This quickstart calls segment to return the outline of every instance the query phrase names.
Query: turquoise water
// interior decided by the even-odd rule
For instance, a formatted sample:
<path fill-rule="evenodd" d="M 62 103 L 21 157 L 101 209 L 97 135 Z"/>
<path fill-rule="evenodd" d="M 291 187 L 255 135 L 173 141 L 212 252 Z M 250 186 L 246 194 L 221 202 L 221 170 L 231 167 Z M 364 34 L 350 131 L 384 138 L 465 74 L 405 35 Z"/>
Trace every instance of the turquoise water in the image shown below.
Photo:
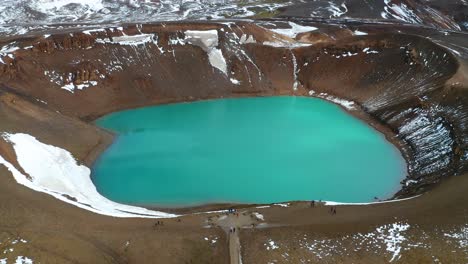
<path fill-rule="evenodd" d="M 335 105 L 320 99 L 301 97 L 258 97 L 252 98 L 224 99 L 148 107 L 118 112 L 105 116 L 97 121 L 97 125 L 119 133 L 116 141 L 98 159 L 93 169 L 92 178 L 99 192 L 111 200 L 123 203 L 166 207 L 191 206 L 209 203 L 236 202 L 243 203 L 269 203 L 296 200 L 329 200 L 345 202 L 373 202 L 374 197 L 388 198 L 400 188 L 399 183 L 406 174 L 405 162 L 398 150 L 385 140 L 384 136 Z"/>

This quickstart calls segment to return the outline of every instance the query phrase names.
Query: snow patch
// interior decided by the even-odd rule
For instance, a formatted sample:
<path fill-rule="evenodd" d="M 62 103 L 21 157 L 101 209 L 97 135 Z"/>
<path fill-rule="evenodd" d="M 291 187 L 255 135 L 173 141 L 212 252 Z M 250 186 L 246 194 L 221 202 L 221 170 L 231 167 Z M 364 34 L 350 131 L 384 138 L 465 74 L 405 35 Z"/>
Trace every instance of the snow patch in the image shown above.
<path fill-rule="evenodd" d="M 100 29 L 94 29 L 82 31 L 82 33 L 88 35 L 93 35 L 90 33 L 99 32 L 105 32 L 107 31 L 103 28 L 98 28 Z"/>
<path fill-rule="evenodd" d="M 399 202 L 416 198 L 422 195 L 417 195 L 415 196 L 409 197 L 407 198 L 390 200 L 386 201 L 371 202 L 365 203 L 348 203 L 329 201 L 324 201 L 324 205 L 328 206 L 345 205 L 364 205 L 379 204 L 397 202 Z"/>
<path fill-rule="evenodd" d="M 387 19 L 396 19 L 407 22 L 416 24 L 424 22 L 414 13 L 414 11 L 409 7 L 403 3 L 398 4 L 392 3 L 391 4 L 392 0 L 384 0 L 385 6 L 384 5 L 384 10 L 381 14 L 382 18 Z"/>
<path fill-rule="evenodd" d="M 96 86 L 97 85 L 97 81 L 86 81 L 81 84 L 78 84 L 76 85 L 72 83 L 64 84 L 66 85 L 61 86 L 61 88 L 68 91 L 72 93 L 74 93 L 75 90 L 84 90 L 84 89 L 92 86 Z"/>
<path fill-rule="evenodd" d="M 90 169 L 83 165 L 78 164 L 72 154 L 66 150 L 40 142 L 34 137 L 30 135 L 21 133 L 12 134 L 8 133 L 3 133 L 2 137 L 13 145 L 20 167 L 30 176 L 28 177 L 19 171 L 10 163 L 0 156 L 0 164 L 3 164 L 11 172 L 18 183 L 37 191 L 46 193 L 53 196 L 58 199 L 95 213 L 117 217 L 147 217 L 151 218 L 166 217 L 175 217 L 175 215 L 117 203 L 111 201 L 100 195 L 97 191 L 90 178 Z"/>
<path fill-rule="evenodd" d="M 264 221 L 264 216 L 261 214 L 257 212 L 253 212 L 252 214 L 259 220 Z"/>
<path fill-rule="evenodd" d="M 453 148 L 454 140 L 452 139 L 450 127 L 445 123 L 445 119 L 436 115 L 437 109 L 431 109 L 427 110 L 423 109 L 417 109 L 412 111 L 416 116 L 405 121 L 398 131 L 398 135 L 405 140 L 413 143 L 413 147 L 415 150 L 414 162 L 408 164 L 409 173 L 416 171 L 421 174 L 429 174 L 446 167 L 450 162 L 451 158 L 450 154 Z"/>
<path fill-rule="evenodd" d="M 368 35 L 368 33 L 367 32 L 359 31 L 360 30 L 355 30 L 354 33 L 354 35 Z"/>
<path fill-rule="evenodd" d="M 387 251 L 392 253 L 392 257 L 390 262 L 397 260 L 401 257 L 400 252 L 401 252 L 402 244 L 406 239 L 403 234 L 403 233 L 409 229 L 409 224 L 405 223 L 393 223 L 393 224 L 380 227 L 375 230 L 381 235 L 377 236 L 381 239 L 383 239 L 386 244 Z"/>
<path fill-rule="evenodd" d="M 266 244 L 265 242 L 264 245 L 265 245 L 267 250 L 274 250 L 279 248 L 279 247 L 273 240 L 269 239 Z"/>
<path fill-rule="evenodd" d="M 344 1 L 340 6 L 335 5 L 334 3 L 330 2 L 330 6 L 328 10 L 331 12 L 330 18 L 336 18 L 340 17 L 348 12 L 348 9 Z"/>
<path fill-rule="evenodd" d="M 144 45 L 148 43 L 154 43 L 154 34 L 140 34 L 136 35 L 129 35 L 117 36 L 107 39 L 96 39 L 96 43 L 107 44 L 113 44 L 124 45 L 135 46 Z"/>
<path fill-rule="evenodd" d="M 185 38 L 183 41 L 184 45 L 186 43 L 197 46 L 201 47 L 208 55 L 209 61 L 212 66 L 218 69 L 226 75 L 227 75 L 227 64 L 221 50 L 217 48 L 218 44 L 218 30 L 209 30 L 201 31 L 189 30 L 185 32 Z"/>
<path fill-rule="evenodd" d="M 254 39 L 253 35 L 249 35 L 243 34 L 242 35 L 240 38 L 239 43 L 244 44 L 252 43 L 256 43 L 255 39 Z"/>
<path fill-rule="evenodd" d="M 405 185 L 407 186 L 418 183 L 418 181 L 414 180 L 409 180 L 407 181 L 406 181 Z"/>
<path fill-rule="evenodd" d="M 239 80 L 232 78 L 230 78 L 230 80 L 233 84 L 238 85 L 242 84 L 241 83 Z"/>
<path fill-rule="evenodd" d="M 292 49 L 290 48 L 307 47 L 313 45 L 308 43 L 294 42 L 290 42 L 277 39 L 279 40 L 273 41 L 264 41 L 262 44 L 266 46 L 269 46 L 279 48 L 287 48 Z"/>
<path fill-rule="evenodd" d="M 461 249 L 468 249 L 468 224 L 466 225 L 461 227 L 460 230 L 452 231 L 448 233 L 444 233 L 444 236 L 456 240 L 458 244 Z"/>
<path fill-rule="evenodd" d="M 293 86 L 293 90 L 296 91 L 298 87 L 299 84 L 298 79 L 299 67 L 298 69 L 297 61 L 296 57 L 292 50 L 290 50 L 291 56 L 292 56 L 293 70 L 293 81 L 294 79 Z"/>
<path fill-rule="evenodd" d="M 374 50 L 373 50 L 369 47 L 367 47 L 362 50 L 362 51 L 367 54 L 375 54 L 379 53 L 378 51 Z"/>
<path fill-rule="evenodd" d="M 86 8 L 95 11 L 101 10 L 103 7 L 102 1 L 100 0 L 55 0 L 51 1 L 41 0 L 43 1 L 38 1 L 34 3 L 34 5 L 37 9 L 43 13 L 48 13 L 61 9 L 66 6 L 72 4 L 76 4 L 86 6 Z"/>
<path fill-rule="evenodd" d="M 343 107 L 348 110 L 354 110 L 355 108 L 355 103 L 352 101 L 347 100 L 338 98 L 338 97 L 333 96 L 326 93 L 321 93 L 316 95 L 314 91 L 310 89 L 309 94 L 310 96 L 314 96 L 330 101 Z"/>
<path fill-rule="evenodd" d="M 27 257 L 22 256 L 18 256 L 15 261 L 15 264 L 33 264 L 33 260 Z"/>
<path fill-rule="evenodd" d="M 5 64 L 6 64 L 1 58 L 2 57 L 8 56 L 9 57 L 12 59 L 14 59 L 14 55 L 10 53 L 16 52 L 14 51 L 21 49 L 15 45 L 16 43 L 17 42 L 12 42 L 2 47 L 0 50 L 0 63 Z"/>
<path fill-rule="evenodd" d="M 306 32 L 314 31 L 318 29 L 318 28 L 311 26 L 303 26 L 292 22 L 288 22 L 288 24 L 292 27 L 288 29 L 269 29 L 272 31 L 279 34 L 290 37 L 291 38 L 295 38 L 298 34 Z"/>

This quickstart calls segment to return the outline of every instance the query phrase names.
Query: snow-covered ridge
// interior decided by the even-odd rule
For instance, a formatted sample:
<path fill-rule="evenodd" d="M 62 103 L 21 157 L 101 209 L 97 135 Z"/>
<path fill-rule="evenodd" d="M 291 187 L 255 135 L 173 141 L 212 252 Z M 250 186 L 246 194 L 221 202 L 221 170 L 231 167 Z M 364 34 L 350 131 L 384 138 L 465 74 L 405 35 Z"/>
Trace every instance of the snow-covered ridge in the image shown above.
<path fill-rule="evenodd" d="M 164 21 L 197 20 L 235 18 L 244 18 L 265 11 L 271 12 L 279 8 L 293 4 L 292 1 L 251 0 L 247 1 L 229 0 L 200 0 L 192 1 L 182 0 L 178 1 L 170 0 L 55 0 L 1 0 L 0 5 L 0 35 L 24 34 L 36 30 L 40 31 L 56 25 L 63 25 L 81 23 L 88 25 L 111 25 L 125 23 Z"/>
<path fill-rule="evenodd" d="M 19 165 L 29 176 L 29 178 L 18 170 L 10 163 L 0 156 L 0 164 L 3 164 L 11 172 L 18 183 L 37 191 L 46 193 L 53 196 L 58 199 L 95 213 L 117 217 L 138 217 L 142 218 L 175 217 L 176 215 L 156 211 L 148 210 L 143 208 L 116 203 L 109 200 L 99 194 L 96 189 L 90 178 L 90 169 L 83 165 L 78 164 L 72 154 L 66 150 L 40 142 L 34 137 L 30 135 L 21 133 L 12 134 L 8 133 L 3 133 L 2 137 L 6 140 L 11 143 L 15 151 Z"/>

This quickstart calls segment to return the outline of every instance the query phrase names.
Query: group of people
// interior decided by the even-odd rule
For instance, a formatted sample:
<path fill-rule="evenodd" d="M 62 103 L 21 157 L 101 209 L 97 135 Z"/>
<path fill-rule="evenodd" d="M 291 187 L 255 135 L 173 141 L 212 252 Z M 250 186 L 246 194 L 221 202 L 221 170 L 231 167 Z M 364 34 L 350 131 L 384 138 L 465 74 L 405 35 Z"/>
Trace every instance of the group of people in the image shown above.
<path fill-rule="evenodd" d="M 230 232 L 231 233 L 235 233 L 236 231 L 236 227 L 230 227 L 229 233 Z"/>
<path fill-rule="evenodd" d="M 229 208 L 226 213 L 227 215 L 232 214 L 237 215 L 235 216 L 239 216 L 239 214 L 236 209 L 232 208 Z"/>
<path fill-rule="evenodd" d="M 336 208 L 337 207 L 333 206 L 331 207 L 330 208 L 330 214 L 335 215 L 336 213 Z M 310 204 L 311 207 L 315 207 L 316 205 L 316 201 L 314 200 L 312 200 Z M 321 201 L 318 202 L 321 203 Z"/>
<path fill-rule="evenodd" d="M 154 225 L 155 228 L 161 225 L 161 226 L 164 225 L 163 221 L 157 221 Z"/>

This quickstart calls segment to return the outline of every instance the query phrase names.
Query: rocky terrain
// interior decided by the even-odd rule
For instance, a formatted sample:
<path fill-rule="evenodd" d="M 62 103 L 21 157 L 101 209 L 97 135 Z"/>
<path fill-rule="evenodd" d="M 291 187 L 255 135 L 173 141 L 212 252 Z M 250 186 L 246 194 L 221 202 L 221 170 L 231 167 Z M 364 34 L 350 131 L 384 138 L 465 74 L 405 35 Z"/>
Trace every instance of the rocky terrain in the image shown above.
<path fill-rule="evenodd" d="M 96 215 L 58 201 L 40 192 L 47 193 L 63 201 L 99 214 L 124 217 L 172 217 L 176 215 L 133 207 L 119 207 L 90 191 L 89 169 L 98 155 L 112 142 L 113 135 L 94 126 L 93 121 L 102 115 L 119 110 L 157 104 L 227 97 L 289 95 L 319 97 L 334 102 L 380 131 L 401 150 L 408 164 L 408 174 L 394 199 L 418 197 L 404 201 L 360 206 L 338 205 L 339 217 L 330 218 L 326 204 L 311 210 L 307 204 L 299 202 L 284 206 L 248 207 L 265 215 L 264 228 L 244 229 L 240 234 L 240 251 L 245 263 L 318 263 L 326 258 L 329 263 L 379 263 L 383 262 L 420 263 L 464 263 L 468 257 L 466 242 L 466 174 L 468 167 L 468 72 L 467 3 L 459 2 L 405 0 L 363 1 L 246 1 L 243 5 L 229 1 L 207 4 L 203 2 L 130 1 L 118 4 L 105 1 L 86 1 L 79 6 L 72 1 L 22 2 L 2 6 L 0 49 L 0 161 L 8 170 L 2 169 L 2 201 L 0 207 L 5 214 L 0 223 L 0 229 L 9 238 L 22 234 L 35 238 L 36 243 L 44 241 L 72 241 L 50 254 L 46 248 L 27 249 L 37 259 L 86 263 L 97 254 L 105 254 L 101 262 L 140 263 L 154 253 L 149 248 L 128 254 L 119 244 L 131 233 L 138 234 L 139 248 L 150 240 L 161 248 L 162 239 L 181 239 L 172 244 L 172 252 L 158 263 L 225 263 L 230 250 L 218 240 L 226 235 L 218 228 L 204 228 L 206 215 L 190 215 L 171 220 L 160 239 L 150 236 L 147 229 L 152 230 L 152 219 L 122 219 Z M 445 253 L 445 238 L 454 240 L 461 248 L 452 255 Z M 54 228 L 38 233 L 50 221 L 58 224 L 57 230 L 71 234 L 72 238 L 55 233 Z M 88 260 L 69 257 L 68 252 L 76 243 L 84 245 L 74 253 L 86 255 Z M 85 227 L 90 218 L 94 220 L 81 235 L 72 229 L 73 224 Z M 197 247 L 200 235 L 215 243 Z M 38 192 L 23 188 L 13 182 L 11 174 L 17 182 Z M 368 241 L 366 245 L 356 246 L 356 240 Z M 410 239 L 398 234 L 409 231 Z M 383 254 L 382 243 L 391 255 Z M 313 258 L 307 257 L 306 249 L 314 254 Z M 312 234 L 314 242 L 304 239 Z M 345 255 L 346 249 L 357 253 Z M 171 262 L 171 255 L 181 253 Z M 125 230 L 114 234 L 117 227 Z M 429 222 L 427 216 L 437 215 Z M 85 248 L 94 244 L 93 251 Z M 15 208 L 19 204 L 24 213 Z"/>

